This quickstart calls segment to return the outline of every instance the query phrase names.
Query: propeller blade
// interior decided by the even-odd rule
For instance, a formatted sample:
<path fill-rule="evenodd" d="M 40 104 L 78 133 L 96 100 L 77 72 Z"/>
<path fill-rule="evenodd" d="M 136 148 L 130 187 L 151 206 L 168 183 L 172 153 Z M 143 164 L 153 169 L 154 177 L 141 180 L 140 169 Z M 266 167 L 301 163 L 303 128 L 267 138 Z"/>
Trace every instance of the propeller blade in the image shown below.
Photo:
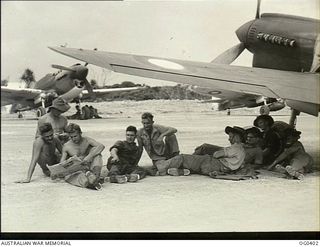
<path fill-rule="evenodd" d="M 57 69 L 68 71 L 72 72 L 76 72 L 76 70 L 69 67 L 64 66 L 60 65 L 52 64 L 51 67 Z"/>
<path fill-rule="evenodd" d="M 95 99 L 96 97 L 96 96 L 93 90 L 92 86 L 86 78 L 84 81 L 86 89 L 87 89 L 89 94 L 91 98 Z"/>
<path fill-rule="evenodd" d="M 310 71 L 311 72 L 315 73 L 319 71 L 320 65 L 320 33 L 317 37 L 317 39 L 315 45 L 313 56 L 313 60 Z"/>
<path fill-rule="evenodd" d="M 232 47 L 221 54 L 212 61 L 212 63 L 227 64 L 231 64 L 242 52 L 245 48 L 245 44 L 241 42 L 241 43 L 238 44 Z"/>
<path fill-rule="evenodd" d="M 261 0 L 257 0 L 257 6 L 256 15 L 255 19 L 259 19 L 260 17 L 260 8 Z"/>

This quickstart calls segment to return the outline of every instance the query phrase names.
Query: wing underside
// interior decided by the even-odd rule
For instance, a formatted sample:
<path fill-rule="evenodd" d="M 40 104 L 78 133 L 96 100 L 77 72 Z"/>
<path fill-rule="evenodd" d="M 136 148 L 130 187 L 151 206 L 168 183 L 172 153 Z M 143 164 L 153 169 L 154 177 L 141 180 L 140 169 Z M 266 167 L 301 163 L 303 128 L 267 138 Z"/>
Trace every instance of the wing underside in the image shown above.
<path fill-rule="evenodd" d="M 32 107 L 33 106 L 36 99 L 40 94 L 42 92 L 41 90 L 31 89 L 14 89 L 5 87 L 1 87 L 1 106 L 12 104 L 19 104 Z"/>
<path fill-rule="evenodd" d="M 318 115 L 319 109 L 319 74 L 313 73 L 305 73 L 267 69 L 243 67 L 210 63 L 197 62 L 163 58 L 125 54 L 97 51 L 69 48 L 56 47 L 51 49 L 62 54 L 87 62 L 94 65 L 110 69 L 116 72 L 133 75 L 188 84 L 201 87 L 217 90 L 221 89 L 239 93 L 258 96 L 261 95 L 271 98 L 281 98 L 286 100 L 287 104 L 298 110 L 314 115 Z"/>

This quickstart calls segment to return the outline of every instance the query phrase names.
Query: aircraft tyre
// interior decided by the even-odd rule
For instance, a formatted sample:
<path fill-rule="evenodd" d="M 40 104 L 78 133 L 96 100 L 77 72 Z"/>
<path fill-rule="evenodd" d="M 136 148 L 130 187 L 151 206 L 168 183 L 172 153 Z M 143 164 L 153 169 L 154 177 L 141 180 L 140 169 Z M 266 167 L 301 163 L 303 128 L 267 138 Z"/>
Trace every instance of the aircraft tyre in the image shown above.
<path fill-rule="evenodd" d="M 270 111 L 270 107 L 269 109 L 268 105 L 264 105 L 260 107 L 260 114 L 263 115 L 269 115 Z"/>
<path fill-rule="evenodd" d="M 46 111 L 45 108 L 43 108 L 42 106 L 38 108 L 36 114 L 38 118 L 44 115 L 45 113 L 46 115 Z"/>

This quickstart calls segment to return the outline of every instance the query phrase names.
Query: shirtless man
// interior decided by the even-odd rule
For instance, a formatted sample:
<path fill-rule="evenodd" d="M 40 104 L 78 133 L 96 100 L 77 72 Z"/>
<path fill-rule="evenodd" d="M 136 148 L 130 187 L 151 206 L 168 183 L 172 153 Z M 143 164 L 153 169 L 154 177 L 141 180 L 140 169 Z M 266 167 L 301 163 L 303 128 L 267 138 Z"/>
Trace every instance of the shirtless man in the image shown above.
<path fill-rule="evenodd" d="M 58 97 L 58 98 L 54 100 L 48 110 L 48 113 L 38 119 L 38 126 L 42 125 L 44 123 L 50 123 L 52 126 L 55 137 L 56 135 L 64 144 L 67 140 L 67 135 L 65 134 L 64 133 L 67 126 L 68 122 L 66 117 L 61 115 L 63 113 L 69 110 L 70 106 L 65 100 L 60 97 Z M 36 137 L 40 135 L 39 131 L 39 127 L 37 130 Z"/>
<path fill-rule="evenodd" d="M 69 183 L 77 186 L 84 187 L 92 188 L 92 186 L 97 187 L 95 186 L 102 187 L 98 183 L 100 176 L 102 165 L 103 163 L 101 153 L 104 150 L 105 146 L 91 138 L 82 136 L 82 132 L 80 126 L 71 122 L 67 127 L 66 131 L 69 135 L 70 139 L 63 147 L 61 161 L 62 162 L 73 156 L 76 156 L 83 161 L 81 161 L 81 165 L 83 166 L 83 170 L 74 173 L 64 178 Z"/>
<path fill-rule="evenodd" d="M 50 176 L 50 172 L 46 165 L 53 165 L 59 162 L 60 156 L 62 150 L 62 146 L 60 142 L 56 136 L 54 138 L 52 125 L 49 123 L 44 123 L 39 126 L 39 130 L 40 136 L 35 139 L 33 143 L 33 147 L 32 156 L 27 176 L 27 178 L 16 182 L 21 183 L 29 183 L 33 174 L 36 164 L 38 163 L 46 176 Z M 59 153 L 56 152 L 58 149 Z"/>

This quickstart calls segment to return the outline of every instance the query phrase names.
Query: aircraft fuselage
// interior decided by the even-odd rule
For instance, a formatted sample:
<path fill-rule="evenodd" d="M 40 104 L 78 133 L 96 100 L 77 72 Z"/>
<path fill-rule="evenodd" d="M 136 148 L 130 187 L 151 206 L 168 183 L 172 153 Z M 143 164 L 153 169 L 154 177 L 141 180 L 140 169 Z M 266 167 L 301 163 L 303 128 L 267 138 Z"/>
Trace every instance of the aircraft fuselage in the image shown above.
<path fill-rule="evenodd" d="M 262 14 L 261 18 L 250 21 L 240 27 L 236 32 L 237 35 L 240 41 L 244 43 L 247 49 L 254 54 L 253 61 L 253 67 L 267 68 L 274 69 L 292 71 L 310 71 L 313 59 L 316 40 L 319 33 L 319 28 L 320 24 L 319 20 L 295 16 L 280 14 Z"/>

